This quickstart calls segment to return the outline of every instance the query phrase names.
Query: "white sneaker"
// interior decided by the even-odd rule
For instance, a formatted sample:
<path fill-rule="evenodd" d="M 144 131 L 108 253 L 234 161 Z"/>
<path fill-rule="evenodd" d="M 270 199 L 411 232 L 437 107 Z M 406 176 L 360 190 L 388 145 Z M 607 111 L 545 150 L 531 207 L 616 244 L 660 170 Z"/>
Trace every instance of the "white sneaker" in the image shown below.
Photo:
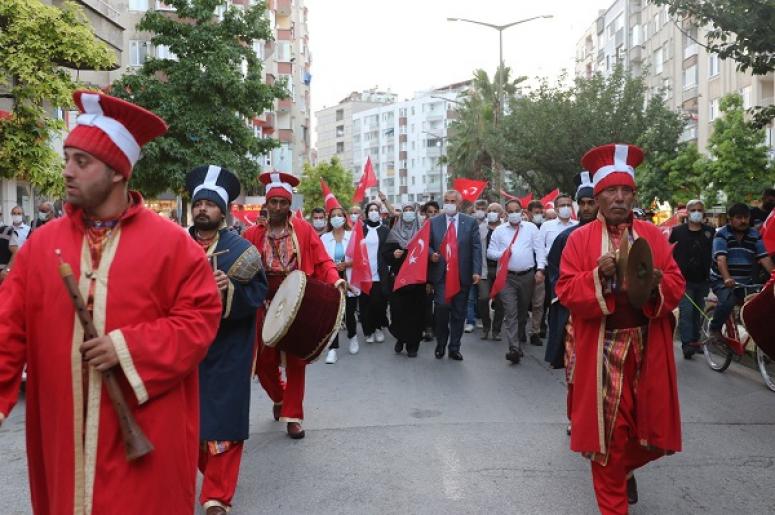
<path fill-rule="evenodd" d="M 327 354 L 325 362 L 327 364 L 332 364 L 336 363 L 337 359 L 337 354 L 335 349 L 330 349 Z"/>
<path fill-rule="evenodd" d="M 366 343 L 374 343 L 375 341 L 375 337 L 373 333 L 366 337 Z"/>
<path fill-rule="evenodd" d="M 473 332 L 474 326 L 475 325 L 471 324 L 466 323 L 464 327 L 464 331 L 465 333 L 469 333 Z"/>
<path fill-rule="evenodd" d="M 483 328 L 483 323 L 481 319 L 477 319 L 476 322 L 476 327 L 479 328 Z"/>
<path fill-rule="evenodd" d="M 356 335 L 349 340 L 349 350 L 350 354 L 357 354 L 359 350 L 359 345 L 358 336 Z"/>
<path fill-rule="evenodd" d="M 384 334 L 381 329 L 377 329 L 375 332 L 376 342 L 380 343 L 384 342 L 385 338 Z"/>

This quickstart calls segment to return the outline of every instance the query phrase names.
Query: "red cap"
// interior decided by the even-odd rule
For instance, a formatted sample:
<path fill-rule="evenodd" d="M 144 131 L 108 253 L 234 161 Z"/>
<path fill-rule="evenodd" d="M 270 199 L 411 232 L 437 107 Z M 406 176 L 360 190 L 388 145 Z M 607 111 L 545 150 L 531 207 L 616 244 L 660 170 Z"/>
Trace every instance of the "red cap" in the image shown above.
<path fill-rule="evenodd" d="M 276 172 L 266 172 L 259 175 L 259 181 L 265 185 L 265 194 L 266 200 L 276 197 L 284 198 L 290 201 L 292 200 L 292 188 L 299 184 L 299 179 L 292 175 L 287 173 L 274 171 Z"/>
<path fill-rule="evenodd" d="M 124 100 L 97 92 L 79 90 L 73 93 L 73 99 L 82 114 L 78 116 L 75 128 L 68 134 L 63 147 L 73 147 L 88 152 L 128 179 L 134 165 L 140 157 L 140 148 L 150 141 L 166 133 L 167 125 L 160 117 L 145 109 Z"/>
<path fill-rule="evenodd" d="M 334 209 L 343 207 L 341 205 L 331 191 L 328 185 L 325 180 L 321 178 L 320 180 L 322 192 L 324 199 L 325 205 L 325 209 L 326 213 L 330 213 Z"/>
<path fill-rule="evenodd" d="M 608 144 L 591 149 L 583 156 L 581 162 L 584 168 L 592 174 L 592 180 L 595 196 L 608 187 L 617 186 L 629 186 L 636 190 L 635 177 L 635 168 L 642 163 L 644 156 L 642 149 L 634 145 L 624 144 Z"/>

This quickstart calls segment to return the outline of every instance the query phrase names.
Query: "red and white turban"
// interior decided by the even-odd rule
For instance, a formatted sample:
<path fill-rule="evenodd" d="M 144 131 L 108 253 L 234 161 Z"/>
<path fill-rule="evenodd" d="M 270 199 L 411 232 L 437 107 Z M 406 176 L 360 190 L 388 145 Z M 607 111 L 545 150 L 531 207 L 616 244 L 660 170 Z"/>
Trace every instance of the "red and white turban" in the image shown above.
<path fill-rule="evenodd" d="M 259 181 L 265 185 L 265 195 L 267 202 L 270 198 L 277 197 L 285 198 L 290 201 L 292 200 L 293 188 L 299 184 L 299 179 L 290 174 L 282 172 L 264 172 L 259 177 Z"/>
<path fill-rule="evenodd" d="M 584 168 L 592 174 L 592 182 L 595 196 L 607 188 L 614 186 L 628 186 L 636 190 L 635 175 L 635 168 L 642 163 L 644 156 L 642 149 L 634 145 L 624 144 L 608 144 L 591 149 L 582 158 L 581 162 Z"/>

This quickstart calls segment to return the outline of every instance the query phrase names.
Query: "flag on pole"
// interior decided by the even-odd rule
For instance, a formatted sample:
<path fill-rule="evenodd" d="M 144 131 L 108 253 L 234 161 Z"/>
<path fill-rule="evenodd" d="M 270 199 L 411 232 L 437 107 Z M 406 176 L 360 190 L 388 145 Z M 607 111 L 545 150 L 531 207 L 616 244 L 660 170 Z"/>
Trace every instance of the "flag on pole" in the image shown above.
<path fill-rule="evenodd" d="M 395 279 L 393 291 L 408 285 L 419 284 L 423 284 L 427 282 L 427 271 L 428 267 L 430 230 L 431 224 L 427 223 L 416 234 L 409 243 L 406 250 L 407 256 L 402 265 Z"/>
<path fill-rule="evenodd" d="M 541 199 L 542 205 L 546 208 L 550 207 L 554 208 L 554 202 L 560 194 L 560 189 L 556 188 Z"/>
<path fill-rule="evenodd" d="M 463 178 L 458 178 L 453 181 L 453 189 L 461 193 L 463 200 L 471 202 L 475 202 L 481 195 L 487 185 L 487 181 L 481 181 Z"/>
<path fill-rule="evenodd" d="M 516 199 L 520 201 L 520 203 L 523 208 L 527 208 L 527 205 L 533 200 L 534 196 L 532 192 L 531 192 L 526 195 L 526 196 L 519 198 Z"/>
<path fill-rule="evenodd" d="M 324 200 L 324 205 L 326 213 L 330 213 L 331 210 L 337 208 L 341 208 L 341 205 L 331 191 L 326 181 L 321 177 L 320 181 L 322 193 Z"/>
<path fill-rule="evenodd" d="M 346 256 L 352 259 L 352 270 L 350 282 L 351 286 L 368 295 L 372 286 L 372 277 L 366 244 L 363 234 L 363 224 L 357 222 L 353 230 L 353 234 L 346 250 Z"/>
<path fill-rule="evenodd" d="M 451 222 L 447 231 L 441 243 L 441 247 L 446 264 L 444 300 L 445 304 L 450 304 L 454 296 L 458 294 L 461 288 L 460 284 L 458 254 L 458 245 L 456 231 L 454 222 Z"/>
<path fill-rule="evenodd" d="M 501 189 L 500 192 L 501 196 L 505 198 L 507 200 L 519 200 L 519 198 L 513 195 L 509 194 L 508 193 Z"/>
<path fill-rule="evenodd" d="M 369 156 L 367 158 L 361 178 L 358 183 L 352 201 L 353 204 L 359 204 L 363 199 L 367 188 L 375 186 L 378 184 L 376 176 Z"/>

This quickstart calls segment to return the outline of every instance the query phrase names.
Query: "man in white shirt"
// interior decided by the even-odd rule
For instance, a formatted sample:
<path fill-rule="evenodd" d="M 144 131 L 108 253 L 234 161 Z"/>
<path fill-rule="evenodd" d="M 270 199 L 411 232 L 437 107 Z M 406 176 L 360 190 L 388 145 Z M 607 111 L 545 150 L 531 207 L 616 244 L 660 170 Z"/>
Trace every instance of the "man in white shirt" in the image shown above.
<path fill-rule="evenodd" d="M 499 260 L 504 253 L 511 245 L 511 254 L 508 264 L 508 274 L 505 286 L 499 295 L 504 308 L 504 323 L 508 352 L 505 358 L 517 364 L 523 356 L 522 344 L 526 342 L 526 332 L 527 312 L 531 302 L 534 285 L 543 283 L 546 260 L 545 250 L 539 241 L 539 229 L 531 222 L 522 220 L 522 206 L 518 200 L 510 200 L 506 205 L 507 223 L 498 227 L 493 231 L 487 253 L 488 259 Z"/>
<path fill-rule="evenodd" d="M 555 206 L 558 216 L 556 219 L 548 220 L 541 225 L 539 239 L 545 249 L 547 255 L 554 241 L 559 234 L 569 228 L 578 224 L 578 221 L 572 219 L 573 206 L 571 197 L 562 193 L 555 199 Z"/>
<path fill-rule="evenodd" d="M 24 223 L 24 214 L 23 209 L 19 206 L 15 206 L 11 211 L 12 224 L 17 236 L 18 247 L 21 247 L 27 238 L 31 229 L 30 226 Z"/>

